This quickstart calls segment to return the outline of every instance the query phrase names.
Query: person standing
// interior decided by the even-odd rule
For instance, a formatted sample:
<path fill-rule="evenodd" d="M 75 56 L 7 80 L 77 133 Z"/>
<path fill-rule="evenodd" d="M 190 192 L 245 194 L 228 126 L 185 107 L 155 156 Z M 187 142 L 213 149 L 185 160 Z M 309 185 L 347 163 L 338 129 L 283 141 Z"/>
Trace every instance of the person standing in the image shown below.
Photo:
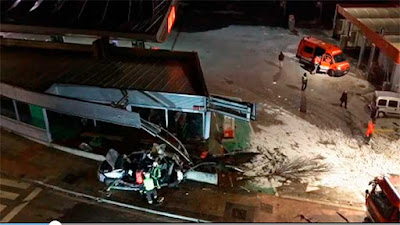
<path fill-rule="evenodd" d="M 278 58 L 279 62 L 279 68 L 282 69 L 283 67 L 284 55 L 281 51 Z"/>
<path fill-rule="evenodd" d="M 340 102 L 340 106 L 341 108 L 344 102 L 345 109 L 346 108 L 347 110 L 347 98 L 348 100 L 347 95 L 347 91 L 344 91 L 342 94 L 341 99 L 340 97 L 341 104 Z"/>
<path fill-rule="evenodd" d="M 314 67 L 312 73 L 313 74 L 315 74 L 318 69 L 319 66 L 321 61 L 321 57 L 317 55 L 316 57 L 315 55 L 313 62 L 314 60 Z"/>
<path fill-rule="evenodd" d="M 377 117 L 377 116 L 379 109 L 376 104 L 375 102 L 373 104 L 372 102 L 371 108 L 371 112 L 370 117 L 374 122 L 375 120 Z"/>
<path fill-rule="evenodd" d="M 155 160 L 153 163 L 153 166 L 150 173 L 151 173 L 151 176 L 154 180 L 156 184 L 158 190 L 159 189 L 161 188 L 160 184 L 161 174 L 161 167 Z"/>
<path fill-rule="evenodd" d="M 146 194 L 146 198 L 149 204 L 153 204 L 153 197 L 157 202 L 158 195 L 157 197 L 157 192 L 155 188 L 154 181 L 155 180 L 151 177 L 149 172 L 145 172 L 144 175 L 145 178 L 143 182 L 144 193 Z"/>
<path fill-rule="evenodd" d="M 307 75 L 305 72 L 302 77 L 302 91 L 304 91 L 306 89 L 308 80 Z"/>
<path fill-rule="evenodd" d="M 367 143 L 369 143 L 371 138 L 372 138 L 372 135 L 374 131 L 375 125 L 373 121 L 373 120 L 370 119 L 368 123 L 368 126 L 366 134 L 367 139 Z"/>

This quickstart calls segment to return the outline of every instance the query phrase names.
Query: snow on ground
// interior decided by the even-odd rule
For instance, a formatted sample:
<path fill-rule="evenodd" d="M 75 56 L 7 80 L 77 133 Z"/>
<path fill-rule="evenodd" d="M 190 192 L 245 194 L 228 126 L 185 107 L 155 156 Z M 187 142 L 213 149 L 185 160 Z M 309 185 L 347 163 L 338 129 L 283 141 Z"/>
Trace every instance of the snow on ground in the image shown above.
<path fill-rule="evenodd" d="M 365 145 L 362 137 L 358 137 L 347 136 L 340 130 L 328 130 L 320 128 L 306 121 L 287 111 L 280 108 L 274 108 L 265 104 L 264 111 L 284 123 L 281 125 L 263 126 L 257 125 L 261 131 L 253 135 L 251 151 L 257 151 L 263 153 L 258 156 L 251 162 L 244 165 L 247 167 L 245 175 L 250 176 L 257 176 L 265 173 L 265 167 L 269 164 L 271 164 L 271 160 L 262 155 L 278 151 L 287 157 L 287 161 L 292 161 L 300 157 L 305 157 L 309 159 L 317 157 L 321 164 L 326 164 L 330 166 L 329 172 L 320 173 L 302 178 L 301 182 L 306 183 L 310 186 L 317 186 L 345 188 L 350 190 L 363 192 L 369 181 L 376 176 L 387 174 L 400 174 L 400 140 L 391 142 L 381 137 L 375 136 L 372 140 L 370 145 Z M 252 180 L 257 184 L 261 186 L 280 186 L 284 183 L 282 177 L 268 177 L 263 176 Z"/>

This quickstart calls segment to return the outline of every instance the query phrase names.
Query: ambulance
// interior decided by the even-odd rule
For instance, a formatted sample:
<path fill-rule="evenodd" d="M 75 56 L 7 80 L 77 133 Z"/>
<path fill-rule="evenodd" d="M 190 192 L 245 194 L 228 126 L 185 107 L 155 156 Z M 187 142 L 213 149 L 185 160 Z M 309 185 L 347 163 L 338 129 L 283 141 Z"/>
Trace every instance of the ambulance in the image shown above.
<path fill-rule="evenodd" d="M 300 41 L 297 52 L 296 56 L 301 61 L 299 62 L 314 67 L 317 73 L 319 72 L 326 73 L 330 76 L 342 76 L 348 73 L 350 69 L 350 64 L 346 60 L 342 51 L 340 48 L 332 44 L 324 42 L 314 37 L 309 36 L 305 37 Z M 320 60 L 319 66 L 315 68 L 314 63 L 317 56 Z"/>

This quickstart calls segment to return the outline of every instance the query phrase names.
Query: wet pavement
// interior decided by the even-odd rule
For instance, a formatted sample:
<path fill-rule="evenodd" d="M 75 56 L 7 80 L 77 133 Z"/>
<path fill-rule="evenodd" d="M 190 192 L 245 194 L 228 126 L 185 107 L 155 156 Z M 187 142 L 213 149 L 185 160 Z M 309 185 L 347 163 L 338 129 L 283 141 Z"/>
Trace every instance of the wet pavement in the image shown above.
<path fill-rule="evenodd" d="M 53 220 L 57 220 L 63 223 L 68 222 L 183 222 L 180 220 L 141 212 L 108 205 L 86 200 L 81 198 L 70 196 L 66 194 L 39 186 L 16 178 L 11 178 L 2 174 L 0 179 L 1 183 L 1 191 L 6 190 L 19 196 L 15 200 L 4 199 L 2 195 L 1 205 L 6 206 L 1 208 L 0 217 L 1 222 L 49 222 Z M 18 183 L 21 187 L 17 188 L 14 184 Z"/>
<path fill-rule="evenodd" d="M 97 180 L 96 173 L 99 162 L 78 157 L 43 146 L 2 130 L 1 135 L 2 139 L 1 144 L 1 177 L 7 176 L 17 180 L 36 180 L 69 190 L 115 201 L 156 210 L 209 221 L 222 222 L 303 222 L 302 216 L 320 222 L 344 222 L 338 213 L 343 214 L 350 222 L 361 222 L 364 217 L 364 211 L 345 206 L 337 206 L 326 204 L 321 204 L 310 201 L 295 200 L 232 188 L 224 188 L 191 182 L 185 182 L 176 189 L 164 188 L 159 191 L 159 195 L 166 198 L 162 206 L 148 206 L 139 193 L 114 191 L 109 198 L 103 191 L 105 187 Z M 140 217 L 136 220 L 134 216 L 124 215 L 114 216 L 110 212 L 110 219 L 96 204 L 88 207 L 76 203 L 67 210 L 54 209 L 59 213 L 52 218 L 61 218 L 66 221 L 79 221 L 84 222 L 88 221 L 141 221 Z M 21 214 L 21 218 L 17 216 L 14 221 L 23 221 L 24 218 L 47 222 L 50 218 Z M 51 210 L 54 205 L 50 200 L 43 200 L 39 208 L 45 210 Z M 81 208 L 87 208 L 87 211 L 82 211 Z M 46 193 L 47 188 L 42 187 Z M 101 204 L 107 206 L 106 202 Z"/>

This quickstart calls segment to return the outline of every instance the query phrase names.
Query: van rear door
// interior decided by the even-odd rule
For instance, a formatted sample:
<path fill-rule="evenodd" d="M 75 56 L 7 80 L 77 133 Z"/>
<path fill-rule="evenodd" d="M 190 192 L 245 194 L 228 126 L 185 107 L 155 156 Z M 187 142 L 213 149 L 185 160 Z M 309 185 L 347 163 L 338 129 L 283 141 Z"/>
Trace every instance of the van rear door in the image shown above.
<path fill-rule="evenodd" d="M 298 56 L 300 59 L 301 60 L 307 61 L 307 62 L 311 63 L 313 58 L 314 52 L 314 46 L 310 43 L 303 39 L 300 43 L 299 46 L 298 53 L 299 51 Z"/>

